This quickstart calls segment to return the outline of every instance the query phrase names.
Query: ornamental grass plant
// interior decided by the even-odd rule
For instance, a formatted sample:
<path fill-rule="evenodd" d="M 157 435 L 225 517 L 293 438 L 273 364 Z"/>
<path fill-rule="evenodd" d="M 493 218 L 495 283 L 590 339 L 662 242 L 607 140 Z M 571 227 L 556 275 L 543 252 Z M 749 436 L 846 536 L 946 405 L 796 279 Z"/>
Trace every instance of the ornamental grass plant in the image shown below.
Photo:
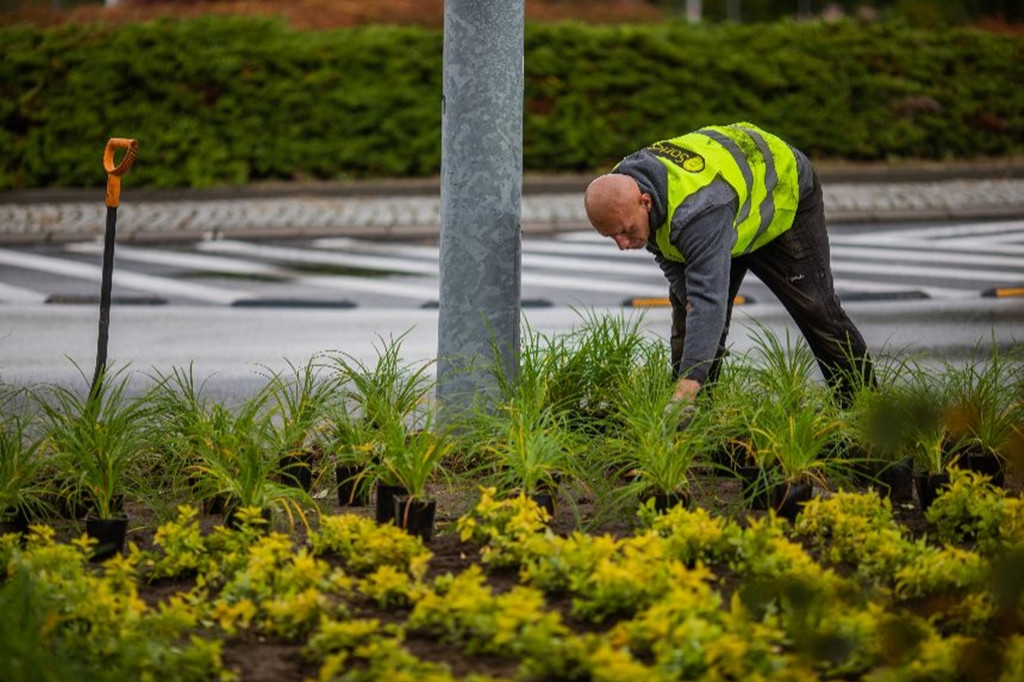
<path fill-rule="evenodd" d="M 949 379 L 951 375 L 948 365 L 944 371 L 936 373 L 920 366 L 914 366 L 910 374 L 909 381 L 903 386 L 896 409 L 896 415 L 907 427 L 907 437 L 911 444 L 914 463 L 921 472 L 931 475 L 941 474 L 958 459 L 958 444 L 950 428 L 949 414 L 950 404 Z"/>
<path fill-rule="evenodd" d="M 282 454 L 273 435 L 273 429 L 266 406 L 270 394 L 262 390 L 233 411 L 216 402 L 204 413 L 202 423 L 204 435 L 200 441 L 192 443 L 196 448 L 194 463 L 186 470 L 194 477 L 196 494 L 212 509 L 222 508 L 228 516 L 242 508 L 255 508 L 268 514 L 283 513 L 293 528 L 298 520 L 308 529 L 307 511 L 316 508 L 307 490 L 280 482 Z"/>
<path fill-rule="evenodd" d="M 617 396 L 608 441 L 633 493 L 640 495 L 642 501 L 653 495 L 689 495 L 694 465 L 707 456 L 715 441 L 711 404 L 689 406 L 673 400 L 675 380 L 668 368 L 668 359 L 661 343 L 645 346 L 638 360 L 618 376 L 613 392 Z"/>
<path fill-rule="evenodd" d="M 1014 451 L 1024 425 L 1024 363 L 1020 352 L 1005 354 L 993 343 L 991 354 L 983 359 L 974 358 L 962 366 L 947 365 L 944 373 L 949 407 L 946 418 L 952 440 L 958 442 L 961 448 L 971 454 L 994 456 L 1004 464 Z"/>
<path fill-rule="evenodd" d="M 99 375 L 99 379 L 87 392 L 54 384 L 34 393 L 35 402 L 42 414 L 44 435 L 40 446 L 56 471 L 56 475 L 64 484 L 60 493 L 70 506 L 81 508 L 96 519 L 109 520 L 123 515 L 125 494 L 135 490 L 138 484 L 141 459 L 148 451 L 143 427 L 151 414 L 152 407 L 146 395 L 131 396 L 128 389 L 132 377 L 125 366 L 113 372 L 105 371 Z"/>
<path fill-rule="evenodd" d="M 342 354 L 332 358 L 344 398 L 354 406 L 362 420 L 372 428 L 384 430 L 401 423 L 409 425 L 419 417 L 417 411 L 424 406 L 434 383 L 429 371 L 434 362 L 408 363 L 403 360 L 401 352 L 404 335 L 386 340 L 379 338 L 379 343 L 375 345 L 376 361 L 372 364 L 364 362 L 350 355 Z"/>
<path fill-rule="evenodd" d="M 494 418 L 493 435 L 482 447 L 484 468 L 481 472 L 485 481 L 505 495 L 523 494 L 530 496 L 557 491 L 559 482 L 575 476 L 574 461 L 580 444 L 569 428 L 565 419 L 549 408 L 537 415 L 521 411 L 511 404 L 500 408 Z"/>
<path fill-rule="evenodd" d="M 297 366 L 288 361 L 289 372 L 275 372 L 270 374 L 264 390 L 268 393 L 268 407 L 270 414 L 270 435 L 272 446 L 281 453 L 281 475 L 284 481 L 310 490 L 316 463 L 314 459 L 318 453 L 311 447 L 319 438 L 322 431 L 328 427 L 328 415 L 334 402 L 342 400 L 339 377 L 335 374 L 325 376 L 326 371 L 319 358 L 314 356 L 305 365 Z"/>
<path fill-rule="evenodd" d="M 380 460 L 371 470 L 376 472 L 378 480 L 403 488 L 408 497 L 425 502 L 429 498 L 428 485 L 444 473 L 443 463 L 451 451 L 452 442 L 443 431 L 435 429 L 432 417 L 427 415 L 416 430 L 409 430 L 401 423 L 391 423 L 380 433 L 381 441 Z"/>
<path fill-rule="evenodd" d="M 0 394 L 0 438 L 0 523 L 23 524 L 34 518 L 44 518 L 50 510 L 46 500 L 52 488 L 47 482 L 45 463 L 42 452 L 42 439 L 30 430 L 31 422 L 27 416 L 15 411 L 13 407 L 14 396 Z"/>

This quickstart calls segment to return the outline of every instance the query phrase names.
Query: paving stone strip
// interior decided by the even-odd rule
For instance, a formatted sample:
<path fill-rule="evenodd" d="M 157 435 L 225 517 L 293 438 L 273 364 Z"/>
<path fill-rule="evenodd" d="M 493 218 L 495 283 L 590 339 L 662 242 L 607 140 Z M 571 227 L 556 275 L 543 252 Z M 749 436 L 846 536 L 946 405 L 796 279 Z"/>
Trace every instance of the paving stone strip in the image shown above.
<path fill-rule="evenodd" d="M 280 238 L 334 235 L 386 239 L 437 236 L 440 223 L 440 198 L 431 195 L 349 197 L 314 196 L 196 199 L 183 192 L 183 200 L 133 200 L 130 187 L 124 191 L 118 217 L 119 239 L 126 241 L 171 241 L 221 237 L 246 238 Z M 928 219 L 1024 218 L 1024 178 L 935 180 L 930 182 L 852 183 L 830 183 L 823 186 L 826 211 L 832 222 L 863 222 Z M 95 202 L 0 202 L 0 243 L 15 244 L 80 241 L 98 238 L 103 234 L 106 211 L 101 190 Z M 521 220 L 525 232 L 540 233 L 579 229 L 587 225 L 580 192 L 523 195 Z"/>

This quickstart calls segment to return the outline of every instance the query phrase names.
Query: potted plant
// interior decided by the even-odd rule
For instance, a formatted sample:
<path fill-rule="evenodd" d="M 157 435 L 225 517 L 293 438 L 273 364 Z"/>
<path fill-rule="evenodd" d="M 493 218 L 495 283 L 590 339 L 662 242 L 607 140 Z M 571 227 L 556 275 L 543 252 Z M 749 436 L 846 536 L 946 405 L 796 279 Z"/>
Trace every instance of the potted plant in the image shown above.
<path fill-rule="evenodd" d="M 959 368 L 946 367 L 949 408 L 946 414 L 946 421 L 953 440 L 960 444 L 959 466 L 990 476 L 994 485 L 1004 485 L 1006 453 L 1012 448 L 1017 429 L 1024 421 L 1024 367 L 999 355 L 998 348 L 993 346 L 992 356 L 983 362 L 973 362 Z"/>
<path fill-rule="evenodd" d="M 150 471 L 155 486 L 169 494 L 151 496 L 162 501 L 168 514 L 174 514 L 179 504 L 193 501 L 197 493 L 202 493 L 197 486 L 196 466 L 199 462 L 199 452 L 202 447 L 208 446 L 218 438 L 220 429 L 230 421 L 230 414 L 222 408 L 212 406 L 205 395 L 205 381 L 197 381 L 191 364 L 187 369 L 176 367 L 166 374 L 158 373 L 154 375 L 155 384 L 147 397 L 153 414 L 147 424 L 147 438 L 154 456 L 154 466 Z M 204 504 L 209 512 L 211 502 L 205 499 Z M 223 503 L 218 503 L 220 508 L 214 511 L 223 512 Z"/>
<path fill-rule="evenodd" d="M 948 467 L 957 461 L 959 445 L 949 428 L 947 395 L 948 389 L 945 379 L 950 375 L 935 375 L 919 368 L 915 373 L 897 413 L 908 429 L 909 438 L 913 444 L 913 456 L 915 464 L 915 485 L 922 510 L 926 510 L 944 487 L 949 483 Z"/>
<path fill-rule="evenodd" d="M 275 511 L 285 514 L 291 527 L 298 520 L 308 529 L 306 510 L 315 506 L 307 492 L 301 488 L 281 482 L 279 474 L 281 453 L 272 434 L 269 414 L 261 408 L 265 404 L 266 394 L 262 392 L 233 412 L 219 404 L 214 404 L 207 415 L 206 438 L 197 444 L 196 463 L 190 467 L 196 481 L 196 488 L 202 499 L 223 501 L 226 524 L 232 525 L 239 508 L 258 508 L 268 519 Z"/>
<path fill-rule="evenodd" d="M 615 435 L 609 439 L 628 473 L 629 488 L 639 493 L 641 503 L 650 503 L 659 512 L 677 505 L 689 506 L 691 470 L 700 456 L 711 449 L 710 428 L 711 422 L 709 410 L 673 401 L 675 382 L 671 374 L 665 370 L 663 351 L 642 352 L 636 366 L 628 366 L 616 383 L 615 392 L 617 399 L 613 421 Z"/>
<path fill-rule="evenodd" d="M 370 427 L 366 421 L 353 416 L 342 399 L 331 403 L 327 410 L 326 425 L 319 433 L 316 447 L 328 461 L 333 461 L 338 500 L 341 506 L 367 506 L 369 499 L 369 494 L 374 481 L 371 472 L 372 465 L 380 460 L 381 445 L 377 430 Z"/>
<path fill-rule="evenodd" d="M 308 493 L 312 488 L 316 450 L 310 446 L 318 431 L 324 427 L 329 406 L 338 399 L 340 382 L 336 376 L 325 379 L 321 375 L 321 368 L 314 357 L 300 368 L 288 362 L 291 373 L 287 376 L 282 373 L 272 373 L 265 389 L 271 412 L 271 437 L 275 448 L 281 453 L 279 478 L 282 482 L 299 487 Z"/>
<path fill-rule="evenodd" d="M 837 415 L 824 403 L 814 400 L 798 405 L 783 401 L 766 403 L 754 413 L 755 419 L 750 425 L 753 448 L 767 465 L 762 467 L 769 506 L 783 517 L 794 520 L 802 505 L 811 499 L 814 485 L 825 486 L 831 473 L 843 465 L 842 461 L 828 457 L 840 430 Z"/>
<path fill-rule="evenodd" d="M 339 381 L 345 398 L 353 404 L 368 428 L 375 429 L 388 429 L 391 425 L 404 423 L 413 417 L 414 412 L 425 402 L 426 395 L 433 385 L 428 374 L 432 362 L 423 363 L 418 366 L 401 362 L 401 345 L 404 335 L 387 343 L 382 341 L 380 346 L 375 346 L 376 361 L 372 366 L 350 355 L 344 355 L 334 358 Z"/>
<path fill-rule="evenodd" d="M 445 436 L 432 430 L 429 418 L 423 428 L 410 432 L 402 428 L 391 428 L 385 435 L 380 465 L 381 472 L 379 479 L 402 491 L 392 490 L 392 516 L 397 525 L 411 534 L 416 535 L 429 542 L 432 538 L 436 508 L 436 499 L 431 498 L 427 491 L 427 485 L 439 472 L 443 461 L 449 450 L 449 442 Z"/>
<path fill-rule="evenodd" d="M 105 372 L 85 395 L 67 387 L 52 385 L 47 394 L 36 397 L 45 418 L 44 450 L 53 457 L 68 484 L 64 494 L 87 509 L 86 532 L 99 542 L 93 559 L 102 560 L 123 551 L 128 521 L 124 508 L 125 493 L 130 484 L 129 478 L 146 446 L 143 427 L 150 413 L 145 395 L 133 398 L 128 395 L 129 376 L 122 369 L 112 374 Z"/>
<path fill-rule="evenodd" d="M 844 459 L 850 466 L 851 478 L 855 483 L 873 486 L 884 497 L 888 497 L 894 502 L 908 502 L 913 500 L 914 493 L 913 464 L 914 436 L 908 420 L 904 418 L 908 389 L 901 369 L 907 368 L 907 364 L 900 364 L 888 371 L 878 371 L 879 381 L 878 386 L 860 386 L 842 413 L 842 450 Z M 884 367 L 879 362 L 876 371 Z"/>
<path fill-rule="evenodd" d="M 43 477 L 44 471 L 40 440 L 29 435 L 27 427 L 27 420 L 17 413 L 0 419 L 0 534 L 9 530 L 24 536 L 28 531 L 28 525 L 32 519 L 46 514 L 49 508 L 44 499 L 49 491 Z M 0 406 L 5 412 L 10 407 L 7 400 L 0 399 Z"/>
<path fill-rule="evenodd" d="M 551 518 L 555 513 L 555 495 L 559 481 L 569 472 L 570 450 L 570 435 L 564 420 L 548 409 L 534 417 L 511 406 L 504 406 L 494 416 L 494 433 L 483 447 L 485 461 L 490 469 L 491 484 L 506 494 L 523 494 L 545 509 Z"/>

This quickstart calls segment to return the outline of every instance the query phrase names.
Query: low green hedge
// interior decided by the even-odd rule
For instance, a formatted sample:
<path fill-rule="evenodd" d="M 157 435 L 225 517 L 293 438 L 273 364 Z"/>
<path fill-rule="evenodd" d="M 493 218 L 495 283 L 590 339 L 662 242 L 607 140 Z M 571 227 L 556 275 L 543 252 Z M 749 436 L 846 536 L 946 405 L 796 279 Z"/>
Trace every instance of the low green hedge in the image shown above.
<path fill-rule="evenodd" d="M 220 16 L 186 21 L 159 21 L 129 26 L 69 25 L 49 30 L 17 25 L 0 29 L 0 188 L 99 185 L 105 180 L 98 160 L 107 137 L 130 136 L 140 140 L 140 162 L 130 181 L 137 186 L 206 186 L 274 179 L 430 176 L 439 172 L 442 77 L 442 33 L 418 28 L 382 26 L 320 32 L 296 32 L 277 20 Z M 692 27 L 684 24 L 602 27 L 571 24 L 527 25 L 525 47 L 524 167 L 529 171 L 561 172 L 603 169 L 640 145 L 709 123 L 746 119 L 776 131 L 817 158 L 876 160 L 899 158 L 938 159 L 1017 154 L 1024 150 L 1024 38 L 959 29 L 924 30 L 900 24 L 860 24 L 850 21 L 831 25 L 816 22 Z"/>

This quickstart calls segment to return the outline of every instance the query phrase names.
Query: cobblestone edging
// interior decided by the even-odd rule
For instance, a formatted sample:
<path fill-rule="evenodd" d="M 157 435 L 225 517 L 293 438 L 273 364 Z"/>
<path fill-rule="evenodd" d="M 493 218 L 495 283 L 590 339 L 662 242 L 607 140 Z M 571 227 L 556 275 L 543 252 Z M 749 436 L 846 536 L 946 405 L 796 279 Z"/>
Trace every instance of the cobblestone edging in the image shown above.
<path fill-rule="evenodd" d="M 437 195 L 344 197 L 312 196 L 200 199 L 162 200 L 132 200 L 129 188 L 125 191 L 118 214 L 118 238 L 128 241 L 148 241 L 194 239 L 215 236 L 256 237 L 296 237 L 332 234 L 384 239 L 436 235 L 440 224 L 440 201 Z M 1024 178 L 946 180 L 908 183 L 833 183 L 824 185 L 826 211 L 833 222 L 995 217 L 1024 218 Z M 106 211 L 99 191 L 96 201 L 0 203 L 0 243 L 21 244 L 87 240 L 103 235 Z M 576 229 L 586 225 L 581 192 L 523 195 L 521 221 L 525 231 L 536 232 Z"/>

